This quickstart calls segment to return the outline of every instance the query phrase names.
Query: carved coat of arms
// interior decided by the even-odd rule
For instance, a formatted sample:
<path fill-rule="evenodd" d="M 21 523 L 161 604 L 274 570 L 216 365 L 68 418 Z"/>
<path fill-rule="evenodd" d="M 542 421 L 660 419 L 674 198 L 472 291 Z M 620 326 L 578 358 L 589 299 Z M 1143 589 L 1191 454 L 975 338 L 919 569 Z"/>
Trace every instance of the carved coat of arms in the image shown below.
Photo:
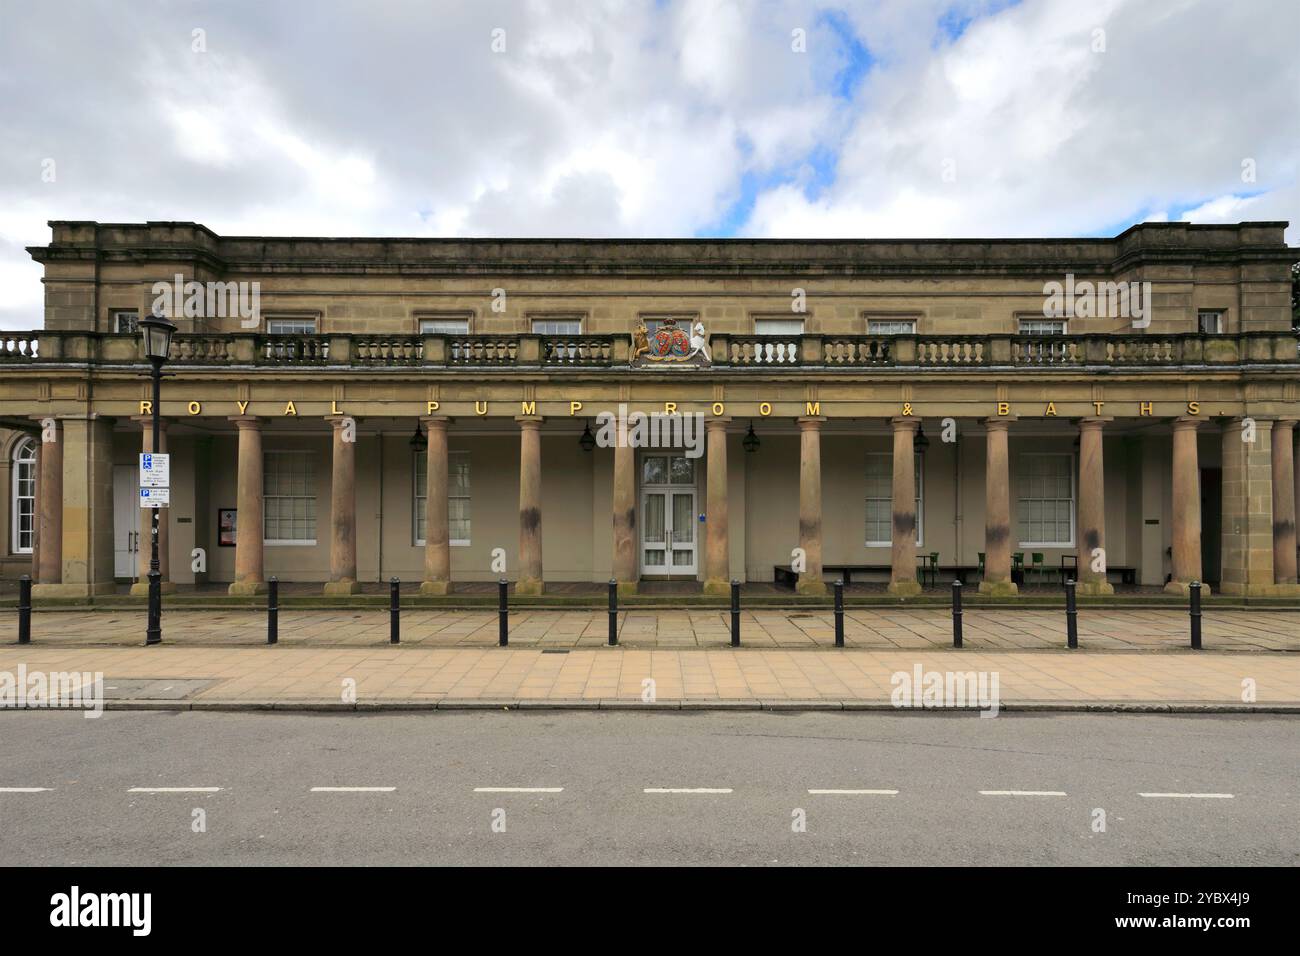
<path fill-rule="evenodd" d="M 688 335 L 687 329 L 678 326 L 675 318 L 668 317 L 651 334 L 643 323 L 639 322 L 633 334 L 632 367 L 646 367 L 672 365 L 682 367 L 702 367 L 710 364 L 708 340 L 703 324 L 697 321 Z"/>

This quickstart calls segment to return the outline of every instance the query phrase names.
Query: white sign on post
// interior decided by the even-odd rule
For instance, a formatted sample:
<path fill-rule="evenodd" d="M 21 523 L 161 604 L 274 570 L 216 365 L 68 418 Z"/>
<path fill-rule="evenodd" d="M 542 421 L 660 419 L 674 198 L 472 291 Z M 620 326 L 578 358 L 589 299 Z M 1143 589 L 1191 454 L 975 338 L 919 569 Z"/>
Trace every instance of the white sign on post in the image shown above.
<path fill-rule="evenodd" d="M 168 488 L 140 488 L 140 504 L 142 508 L 164 508 L 169 506 L 170 492 Z"/>
<path fill-rule="evenodd" d="M 140 453 L 139 458 L 139 483 L 141 488 L 154 488 L 165 489 L 169 487 L 170 463 L 170 455 L 166 453 Z"/>

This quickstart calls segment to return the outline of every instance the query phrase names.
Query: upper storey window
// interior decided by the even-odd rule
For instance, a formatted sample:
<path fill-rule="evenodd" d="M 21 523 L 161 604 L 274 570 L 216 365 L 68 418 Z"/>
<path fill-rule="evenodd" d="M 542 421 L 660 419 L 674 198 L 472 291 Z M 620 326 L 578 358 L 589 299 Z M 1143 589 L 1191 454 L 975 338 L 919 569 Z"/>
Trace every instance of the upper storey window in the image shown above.
<path fill-rule="evenodd" d="M 581 318 L 549 318 L 547 319 L 532 319 L 531 328 L 533 334 L 554 336 L 581 335 Z"/>
<path fill-rule="evenodd" d="M 1065 335 L 1067 326 L 1065 320 L 1039 319 L 1029 319 L 1021 318 L 1019 322 L 1019 335 Z"/>
<path fill-rule="evenodd" d="M 916 321 L 912 319 L 869 319 L 867 325 L 868 334 L 877 335 L 916 335 Z"/>
<path fill-rule="evenodd" d="M 113 310 L 111 314 L 111 325 L 113 332 L 121 334 L 134 334 L 138 333 L 139 314 L 137 310 Z"/>
<path fill-rule="evenodd" d="M 1224 330 L 1224 310 L 1199 310 L 1198 315 L 1198 331 L 1202 334 L 1222 334 Z"/>
<path fill-rule="evenodd" d="M 469 333 L 469 318 L 426 318 L 419 321 L 419 330 L 421 334 L 441 334 L 464 335 Z"/>
<path fill-rule="evenodd" d="M 782 336 L 787 335 L 801 335 L 803 331 L 803 319 L 787 319 L 762 318 L 754 320 L 756 335 Z"/>
<path fill-rule="evenodd" d="M 317 330 L 315 318 L 266 318 L 266 333 L 272 335 L 284 335 L 315 334 Z"/>

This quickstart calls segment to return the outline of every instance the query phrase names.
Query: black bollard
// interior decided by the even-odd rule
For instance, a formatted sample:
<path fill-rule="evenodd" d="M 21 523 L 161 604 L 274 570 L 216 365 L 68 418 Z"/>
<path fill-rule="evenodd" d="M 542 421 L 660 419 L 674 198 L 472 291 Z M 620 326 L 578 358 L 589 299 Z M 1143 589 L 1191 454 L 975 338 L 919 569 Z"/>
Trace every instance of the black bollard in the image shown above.
<path fill-rule="evenodd" d="M 608 583 L 608 646 L 616 646 L 618 642 L 617 631 L 618 614 L 617 597 L 617 583 L 616 579 L 611 578 Z"/>
<path fill-rule="evenodd" d="M 835 647 L 844 647 L 844 615 L 843 592 L 843 580 L 837 580 L 834 585 L 834 609 Z"/>
<path fill-rule="evenodd" d="M 1078 646 L 1076 596 L 1076 582 L 1072 579 L 1065 582 L 1066 598 L 1067 638 L 1067 647 L 1075 650 Z"/>
<path fill-rule="evenodd" d="M 952 585 L 952 620 L 953 648 L 961 649 L 963 645 L 962 581 L 953 580 Z"/>
<path fill-rule="evenodd" d="M 1191 634 L 1191 648 L 1197 650 L 1202 649 L 1201 632 L 1201 582 L 1193 581 L 1189 586 L 1189 597 L 1190 605 L 1189 610 Z"/>
<path fill-rule="evenodd" d="M 508 613 L 507 597 L 508 581 L 503 578 L 498 581 L 498 594 L 499 646 L 508 646 Z"/>
<path fill-rule="evenodd" d="M 394 576 L 390 581 L 390 644 L 396 644 L 400 643 L 400 580 Z"/>
<path fill-rule="evenodd" d="M 740 599 L 739 590 L 740 586 L 738 580 L 731 580 L 731 647 L 740 647 Z"/>
<path fill-rule="evenodd" d="M 18 612 L 18 644 L 31 644 L 31 590 L 32 584 L 30 575 L 25 574 L 20 577 Z"/>
<path fill-rule="evenodd" d="M 278 643 L 278 579 L 275 575 L 268 580 L 268 599 L 267 610 L 268 614 L 267 633 L 267 644 L 272 645 Z"/>

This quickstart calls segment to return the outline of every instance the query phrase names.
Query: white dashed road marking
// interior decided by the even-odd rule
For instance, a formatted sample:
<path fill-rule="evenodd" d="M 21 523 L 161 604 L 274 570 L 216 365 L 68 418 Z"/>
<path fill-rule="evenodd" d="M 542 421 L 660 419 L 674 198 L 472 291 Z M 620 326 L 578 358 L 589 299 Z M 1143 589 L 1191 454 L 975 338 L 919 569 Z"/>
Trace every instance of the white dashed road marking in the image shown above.
<path fill-rule="evenodd" d="M 174 794 L 183 793 L 216 793 L 223 789 L 219 787 L 134 787 L 128 790 L 129 793 Z"/>
<path fill-rule="evenodd" d="M 890 796 L 897 795 L 900 791 L 889 789 L 810 789 L 806 792 L 811 795 L 885 795 Z"/>
<path fill-rule="evenodd" d="M 0 793 L 31 793 L 48 792 L 53 788 L 35 787 L 0 787 Z"/>
<path fill-rule="evenodd" d="M 370 792 L 393 792 L 397 789 L 394 787 L 334 787 L 326 786 L 324 787 L 314 787 L 310 788 L 311 792 L 318 793 L 347 793 Z"/>
<path fill-rule="evenodd" d="M 1233 798 L 1234 794 L 1224 793 L 1154 793 L 1140 792 L 1139 796 L 1145 798 L 1189 798 L 1212 799 L 1224 799 Z"/>
<path fill-rule="evenodd" d="M 1017 790 L 981 790 L 979 795 L 992 796 L 1038 796 L 1061 797 L 1068 796 L 1064 791 L 1039 791 Z"/>
<path fill-rule="evenodd" d="M 730 788 L 645 788 L 642 793 L 649 794 L 730 794 L 734 791 Z"/>
<path fill-rule="evenodd" d="M 473 792 L 480 793 L 558 793 L 563 792 L 564 788 L 560 787 L 476 787 Z"/>

